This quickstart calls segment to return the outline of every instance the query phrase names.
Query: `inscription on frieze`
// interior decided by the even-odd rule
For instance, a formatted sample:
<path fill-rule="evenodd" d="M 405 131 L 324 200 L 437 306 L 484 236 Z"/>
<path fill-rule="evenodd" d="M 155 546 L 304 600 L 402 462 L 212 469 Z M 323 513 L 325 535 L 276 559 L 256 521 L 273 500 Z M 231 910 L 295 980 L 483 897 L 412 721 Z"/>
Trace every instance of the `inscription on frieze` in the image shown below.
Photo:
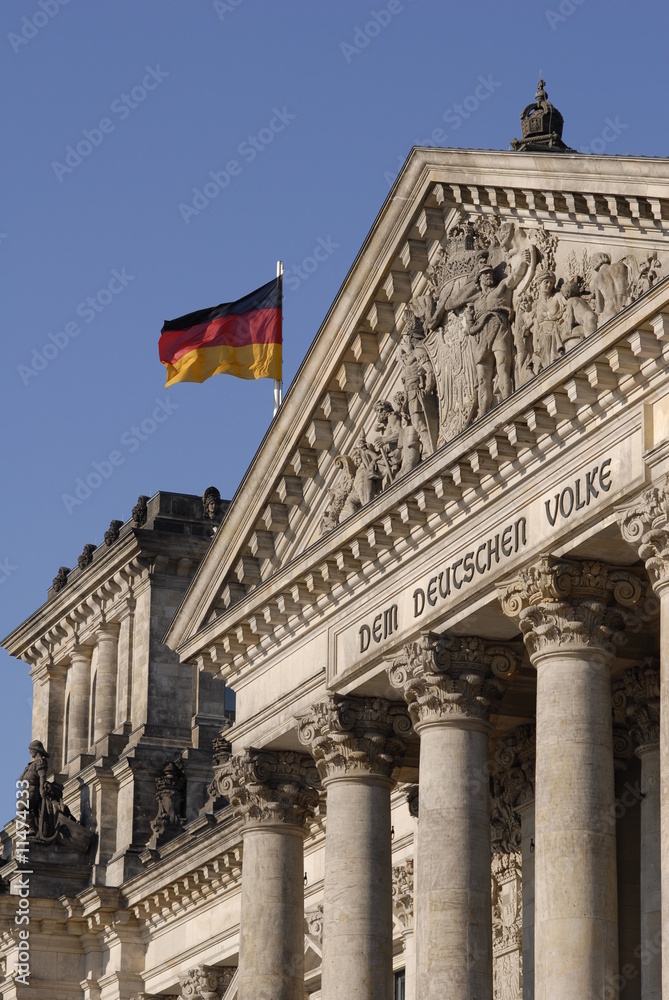
<path fill-rule="evenodd" d="M 612 487 L 611 457 L 608 457 L 599 465 L 595 464 L 588 470 L 554 494 L 553 498 L 545 500 L 545 508 L 546 516 L 550 525 L 554 527 L 559 513 L 563 519 L 568 519 L 574 514 L 590 505 L 591 501 L 598 499 L 601 493 L 607 493 Z"/>
<path fill-rule="evenodd" d="M 426 555 L 416 576 L 405 581 L 401 589 L 379 595 L 366 614 L 331 632 L 332 652 L 331 662 L 337 675 L 359 664 L 375 653 L 380 653 L 416 628 L 424 628 L 436 614 L 445 613 L 467 591 L 478 592 L 486 578 L 505 573 L 527 553 L 536 552 L 553 544 L 562 526 L 591 522 L 595 512 L 616 499 L 632 484 L 643 478 L 642 445 L 642 428 L 638 426 L 629 429 L 622 440 L 596 452 L 594 459 L 573 468 L 520 507 L 513 518 L 503 520 L 447 555 L 442 547 L 438 556 Z"/>
<path fill-rule="evenodd" d="M 482 575 L 489 573 L 491 569 L 518 552 L 527 545 L 527 526 L 526 517 L 522 516 L 465 553 L 461 553 L 450 565 L 445 566 L 429 578 L 426 585 L 416 587 L 413 593 L 413 619 L 421 618 L 427 607 L 434 607 L 473 580 L 475 575 Z"/>

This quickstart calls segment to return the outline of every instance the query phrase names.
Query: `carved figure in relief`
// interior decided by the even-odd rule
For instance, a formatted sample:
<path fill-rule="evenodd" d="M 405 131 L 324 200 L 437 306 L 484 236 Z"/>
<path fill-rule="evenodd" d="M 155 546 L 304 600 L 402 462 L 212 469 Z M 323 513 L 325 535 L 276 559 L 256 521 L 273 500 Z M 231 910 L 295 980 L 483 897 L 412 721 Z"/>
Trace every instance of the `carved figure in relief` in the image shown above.
<path fill-rule="evenodd" d="M 151 823 L 152 835 L 147 846 L 155 849 L 166 834 L 180 831 L 184 822 L 182 811 L 186 782 L 184 770 L 179 762 L 168 762 L 163 768 L 159 776 L 155 779 L 156 787 L 156 799 L 158 806 L 157 815 Z"/>
<path fill-rule="evenodd" d="M 561 292 L 566 302 L 566 307 L 564 315 L 562 337 L 564 352 L 568 351 L 580 341 L 595 331 L 597 327 L 597 317 L 594 311 L 581 296 L 582 289 L 579 280 L 567 280 L 561 288 Z"/>
<path fill-rule="evenodd" d="M 402 431 L 402 417 L 387 400 L 379 400 L 373 408 L 377 416 L 377 422 L 375 429 L 377 436 L 374 442 L 374 447 L 379 456 L 378 466 L 382 476 L 382 488 L 388 486 L 394 479 L 402 462 L 402 449 L 401 445 Z"/>
<path fill-rule="evenodd" d="M 535 373 L 532 366 L 533 352 L 533 329 L 532 300 L 524 293 L 519 299 L 517 305 L 516 321 L 513 327 L 513 334 L 515 350 L 514 375 L 514 381 L 517 388 L 534 377 Z"/>
<path fill-rule="evenodd" d="M 531 257 L 529 250 L 524 250 L 519 261 L 507 277 L 496 283 L 492 266 L 487 264 L 480 268 L 477 277 L 479 292 L 469 305 L 470 321 L 468 331 L 474 338 L 474 356 L 477 373 L 478 403 L 478 415 L 482 416 L 493 406 L 495 390 L 500 399 L 506 399 L 513 391 L 512 369 L 513 365 L 513 340 L 511 330 L 511 322 L 513 315 L 512 293 L 529 269 Z M 492 384 L 496 378 L 496 387 Z"/>
<path fill-rule="evenodd" d="M 351 457 L 355 470 L 352 486 L 341 511 L 341 519 L 346 518 L 377 496 L 381 489 L 382 476 L 378 466 L 378 456 L 373 447 L 367 442 L 363 432 L 358 443 L 352 450 Z"/>
<path fill-rule="evenodd" d="M 422 325 L 417 317 L 411 310 L 407 310 L 404 328 L 398 356 L 400 376 L 404 389 L 409 421 L 419 437 L 422 457 L 426 457 L 434 452 L 437 447 L 439 418 L 436 391 L 436 382 L 430 356 L 422 340 Z"/>
<path fill-rule="evenodd" d="M 533 370 L 537 373 L 552 363 L 563 352 L 562 331 L 566 305 L 562 296 L 556 289 L 556 278 L 553 271 L 543 271 L 537 277 L 537 295 L 535 303 L 533 323 L 533 349 L 534 357 L 532 363 Z"/>
<path fill-rule="evenodd" d="M 321 522 L 321 534 L 329 531 L 338 525 L 349 495 L 352 491 L 355 473 L 356 469 L 352 459 L 348 456 L 337 456 L 334 463 L 339 472 L 334 484 L 328 491 L 330 499 Z"/>
<path fill-rule="evenodd" d="M 610 253 L 601 252 L 593 255 L 590 260 L 592 269 L 591 286 L 600 325 L 606 322 L 623 309 L 629 303 L 630 289 L 630 273 L 628 269 L 627 260 L 623 258 L 612 265 Z"/>

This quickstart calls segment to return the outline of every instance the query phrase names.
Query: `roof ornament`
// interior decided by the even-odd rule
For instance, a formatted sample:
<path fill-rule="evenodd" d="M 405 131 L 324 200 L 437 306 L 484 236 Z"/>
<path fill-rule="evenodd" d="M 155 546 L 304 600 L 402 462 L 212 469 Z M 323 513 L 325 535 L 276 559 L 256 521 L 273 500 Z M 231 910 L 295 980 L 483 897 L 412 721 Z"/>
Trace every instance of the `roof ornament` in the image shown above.
<path fill-rule="evenodd" d="M 538 84 L 534 103 L 528 105 L 521 114 L 522 140 L 512 139 L 511 148 L 515 151 L 542 152 L 562 152 L 573 153 L 577 151 L 565 145 L 562 139 L 564 120 L 561 114 L 548 99 L 544 80 L 540 78 Z"/>

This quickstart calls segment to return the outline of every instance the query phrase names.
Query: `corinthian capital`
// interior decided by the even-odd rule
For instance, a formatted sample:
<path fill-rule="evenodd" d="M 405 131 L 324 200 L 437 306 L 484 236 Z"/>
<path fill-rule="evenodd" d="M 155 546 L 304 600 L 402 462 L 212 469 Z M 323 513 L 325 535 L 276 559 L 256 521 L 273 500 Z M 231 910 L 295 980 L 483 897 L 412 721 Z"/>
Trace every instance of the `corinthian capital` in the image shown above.
<path fill-rule="evenodd" d="M 231 757 L 222 767 L 217 783 L 219 792 L 226 797 L 236 813 L 247 823 L 304 825 L 318 804 L 320 783 L 317 771 L 311 758 L 307 755 L 295 752 L 255 750 L 251 749 Z"/>
<path fill-rule="evenodd" d="M 472 719 L 487 722 L 491 711 L 504 690 L 500 679 L 511 677 L 515 671 L 517 663 L 516 654 L 509 648 L 474 637 L 461 637 L 423 633 L 418 640 L 409 643 L 399 650 L 387 670 L 391 684 L 403 692 L 414 725 L 418 728 L 424 723 L 442 720 Z"/>
<path fill-rule="evenodd" d="M 180 980 L 181 992 L 178 1000 L 220 1000 L 224 995 L 235 973 L 235 967 L 214 968 L 203 965 L 189 970 L 187 976 Z"/>
<path fill-rule="evenodd" d="M 330 696 L 328 700 L 315 705 L 298 720 L 298 735 L 300 742 L 309 747 L 322 779 L 348 775 L 378 775 L 389 779 L 394 768 L 402 762 L 406 749 L 405 736 L 411 731 L 411 724 L 405 705 L 379 698 L 366 698 Z"/>
<path fill-rule="evenodd" d="M 633 739 L 639 748 L 659 743 L 660 709 L 660 681 L 659 666 L 651 659 L 647 659 L 641 664 L 626 670 L 620 679 L 614 683 L 612 690 L 614 713 L 622 716 Z"/>
<path fill-rule="evenodd" d="M 553 651 L 586 646 L 612 657 L 624 642 L 626 630 L 637 630 L 657 612 L 657 601 L 649 595 L 645 582 L 637 572 L 628 568 L 619 568 L 595 561 L 558 560 L 545 555 L 535 564 L 522 571 L 517 579 L 500 589 L 499 595 L 504 613 L 517 621 L 531 657 Z"/>
<path fill-rule="evenodd" d="M 643 492 L 632 505 L 618 512 L 618 521 L 623 538 L 635 547 L 644 561 L 653 587 L 658 591 L 669 582 L 669 492 L 666 487 L 654 486 Z"/>

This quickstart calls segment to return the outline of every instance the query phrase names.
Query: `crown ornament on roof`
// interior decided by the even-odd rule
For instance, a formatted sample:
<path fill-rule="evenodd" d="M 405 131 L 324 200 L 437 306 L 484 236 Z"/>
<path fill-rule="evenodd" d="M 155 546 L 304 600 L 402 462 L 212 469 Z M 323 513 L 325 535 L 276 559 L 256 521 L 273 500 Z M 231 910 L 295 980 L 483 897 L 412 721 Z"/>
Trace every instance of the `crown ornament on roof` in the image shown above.
<path fill-rule="evenodd" d="M 522 140 L 512 139 L 511 148 L 515 151 L 546 152 L 577 152 L 565 144 L 562 139 L 564 120 L 562 115 L 548 99 L 544 80 L 540 78 L 535 96 L 535 102 L 525 107 L 521 114 Z"/>

